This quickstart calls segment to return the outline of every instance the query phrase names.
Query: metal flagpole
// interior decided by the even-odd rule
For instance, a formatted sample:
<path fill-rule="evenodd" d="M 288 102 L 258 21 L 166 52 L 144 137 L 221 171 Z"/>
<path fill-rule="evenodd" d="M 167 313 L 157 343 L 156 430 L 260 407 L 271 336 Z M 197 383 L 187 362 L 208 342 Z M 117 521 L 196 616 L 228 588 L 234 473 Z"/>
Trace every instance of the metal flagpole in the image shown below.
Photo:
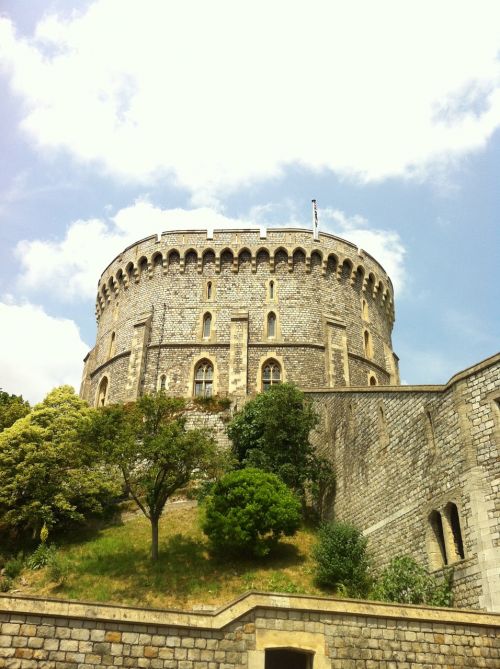
<path fill-rule="evenodd" d="M 313 231 L 313 239 L 316 241 L 320 240 L 319 239 L 319 229 L 317 209 L 317 204 L 315 199 L 312 200 L 312 201 Z"/>

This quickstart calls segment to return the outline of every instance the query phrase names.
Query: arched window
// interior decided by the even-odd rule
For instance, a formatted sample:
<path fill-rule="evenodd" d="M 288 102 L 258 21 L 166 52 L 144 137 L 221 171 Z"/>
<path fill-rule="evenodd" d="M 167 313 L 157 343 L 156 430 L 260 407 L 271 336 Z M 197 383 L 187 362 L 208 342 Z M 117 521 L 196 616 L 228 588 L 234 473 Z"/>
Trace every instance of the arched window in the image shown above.
<path fill-rule="evenodd" d="M 457 505 L 450 501 L 445 508 L 445 513 L 452 533 L 453 541 L 452 549 L 454 549 L 456 559 L 464 559 L 465 555 L 462 534 L 458 510 Z"/>
<path fill-rule="evenodd" d="M 162 374 L 160 377 L 159 381 L 158 388 L 160 391 L 165 391 L 166 387 L 166 378 L 167 378 L 165 374 Z"/>
<path fill-rule="evenodd" d="M 368 311 L 368 305 L 365 299 L 362 299 L 362 316 L 363 320 L 367 321 L 369 320 Z"/>
<path fill-rule="evenodd" d="M 281 383 L 281 368 L 278 362 L 273 359 L 269 359 L 264 365 L 262 371 L 262 390 L 265 391 L 269 390 L 270 387 Z"/>
<path fill-rule="evenodd" d="M 370 358 L 372 358 L 373 353 L 371 339 L 370 333 L 366 330 L 364 332 L 364 349 L 365 357 Z"/>
<path fill-rule="evenodd" d="M 274 312 L 270 312 L 267 317 L 267 336 L 270 337 L 275 337 L 276 335 L 276 316 Z"/>
<path fill-rule="evenodd" d="M 437 511 L 433 510 L 429 516 L 430 530 L 431 535 L 430 540 L 430 556 L 432 568 L 437 569 L 447 564 L 448 562 L 445 543 L 443 524 L 441 514 Z"/>
<path fill-rule="evenodd" d="M 112 332 L 111 335 L 108 353 L 108 358 L 110 358 L 114 356 L 116 347 L 116 337 L 115 332 Z"/>
<path fill-rule="evenodd" d="M 206 285 L 206 292 L 207 300 L 211 300 L 212 298 L 212 282 L 210 281 L 208 281 Z"/>
<path fill-rule="evenodd" d="M 376 377 L 374 375 L 370 375 L 369 380 L 370 387 L 371 386 L 376 386 L 378 385 Z"/>
<path fill-rule="evenodd" d="M 203 360 L 198 363 L 195 370 L 194 387 L 194 397 L 211 397 L 213 388 L 213 366 L 211 362 L 207 360 Z"/>
<path fill-rule="evenodd" d="M 108 387 L 109 385 L 107 377 L 103 377 L 99 385 L 98 389 L 96 402 L 96 406 L 99 407 L 105 406 L 107 402 L 108 392 Z"/>
<path fill-rule="evenodd" d="M 272 300 L 274 299 L 274 281 L 271 280 L 269 283 L 269 299 Z"/>
<path fill-rule="evenodd" d="M 203 320 L 203 338 L 210 338 L 211 332 L 212 321 L 212 317 L 210 313 L 208 312 L 204 315 Z"/>

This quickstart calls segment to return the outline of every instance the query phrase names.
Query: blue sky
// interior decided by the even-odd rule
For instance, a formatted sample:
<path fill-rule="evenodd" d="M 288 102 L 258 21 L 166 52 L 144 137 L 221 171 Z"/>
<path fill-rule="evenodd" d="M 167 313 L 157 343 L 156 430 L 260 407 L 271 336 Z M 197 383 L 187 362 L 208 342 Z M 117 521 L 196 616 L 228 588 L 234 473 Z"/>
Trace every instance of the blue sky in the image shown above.
<path fill-rule="evenodd" d="M 498 2 L 286 2 L 115 0 L 78 1 L 4 0 L 0 6 L 0 363 L 0 387 L 37 401 L 53 386 L 68 382 L 78 387 L 83 357 L 95 339 L 94 292 L 100 272 L 117 253 L 134 240 L 168 228 L 249 225 L 311 225 L 310 200 L 317 198 L 321 228 L 351 240 L 377 257 L 391 275 L 396 289 L 396 320 L 393 337 L 404 383 L 439 383 L 498 350 L 499 312 L 496 274 L 499 266 L 500 152 L 500 9 Z"/>

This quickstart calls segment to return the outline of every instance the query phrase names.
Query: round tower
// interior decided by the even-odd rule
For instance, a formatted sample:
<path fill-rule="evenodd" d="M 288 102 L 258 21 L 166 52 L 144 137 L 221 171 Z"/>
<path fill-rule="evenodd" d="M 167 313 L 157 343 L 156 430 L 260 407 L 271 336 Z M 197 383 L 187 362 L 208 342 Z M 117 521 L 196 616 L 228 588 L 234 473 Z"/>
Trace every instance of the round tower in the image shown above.
<path fill-rule="evenodd" d="M 322 232 L 315 241 L 310 230 L 275 228 L 266 230 L 215 230 L 210 236 L 204 231 L 173 231 L 149 237 L 128 247 L 106 267 L 99 281 L 96 305 L 97 325 L 96 345 L 86 358 L 81 393 L 91 404 L 135 400 L 140 394 L 162 389 L 168 394 L 188 397 L 214 395 L 244 398 L 287 380 L 306 390 L 344 386 L 398 385 L 397 358 L 392 350 L 391 333 L 394 320 L 393 288 L 390 279 L 377 260 L 347 241 Z"/>

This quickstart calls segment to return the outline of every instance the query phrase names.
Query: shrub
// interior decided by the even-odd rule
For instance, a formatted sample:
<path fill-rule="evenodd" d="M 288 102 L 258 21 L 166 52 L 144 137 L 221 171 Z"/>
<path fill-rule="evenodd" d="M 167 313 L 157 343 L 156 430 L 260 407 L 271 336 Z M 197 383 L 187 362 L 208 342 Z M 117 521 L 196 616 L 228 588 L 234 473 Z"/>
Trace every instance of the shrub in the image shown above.
<path fill-rule="evenodd" d="M 366 553 L 367 540 L 363 536 L 359 529 L 347 523 L 337 522 L 332 522 L 321 526 L 318 535 L 318 541 L 313 550 L 313 557 L 316 563 L 315 575 L 318 585 L 340 591 L 350 596 L 362 596 L 366 594 L 369 585 L 368 572 L 368 559 Z"/>
<path fill-rule="evenodd" d="M 5 576 L 10 579 L 16 578 L 21 572 L 24 566 L 24 558 L 21 552 L 17 556 L 10 559 L 5 563 L 3 571 L 4 575 Z"/>
<path fill-rule="evenodd" d="M 56 552 L 53 552 L 49 559 L 47 564 L 48 568 L 48 575 L 50 580 L 60 585 L 64 584 L 69 574 L 69 567 L 68 563 L 64 561 L 58 556 Z"/>
<path fill-rule="evenodd" d="M 0 576 L 0 592 L 4 593 L 9 591 L 11 589 L 12 585 L 12 579 L 8 577 L 4 576 Z"/>
<path fill-rule="evenodd" d="M 437 606 L 451 606 L 452 602 L 451 584 L 452 580 L 452 571 L 445 573 L 441 579 L 429 574 L 425 568 L 409 556 L 399 556 L 393 559 L 377 580 L 371 594 L 372 598 L 378 600 L 411 604 L 427 604 Z"/>
<path fill-rule="evenodd" d="M 54 556 L 56 549 L 55 545 L 50 545 L 50 546 L 45 543 L 41 543 L 27 559 L 26 562 L 27 566 L 32 570 L 37 570 L 48 565 L 50 563 Z"/>
<path fill-rule="evenodd" d="M 292 492 L 276 475 L 251 468 L 228 473 L 216 484 L 212 495 L 207 500 L 203 530 L 210 540 L 212 549 L 215 553 L 236 555 L 249 554 L 257 557 L 266 556 L 283 535 L 292 536 L 300 526 L 301 506 L 299 501 Z"/>

